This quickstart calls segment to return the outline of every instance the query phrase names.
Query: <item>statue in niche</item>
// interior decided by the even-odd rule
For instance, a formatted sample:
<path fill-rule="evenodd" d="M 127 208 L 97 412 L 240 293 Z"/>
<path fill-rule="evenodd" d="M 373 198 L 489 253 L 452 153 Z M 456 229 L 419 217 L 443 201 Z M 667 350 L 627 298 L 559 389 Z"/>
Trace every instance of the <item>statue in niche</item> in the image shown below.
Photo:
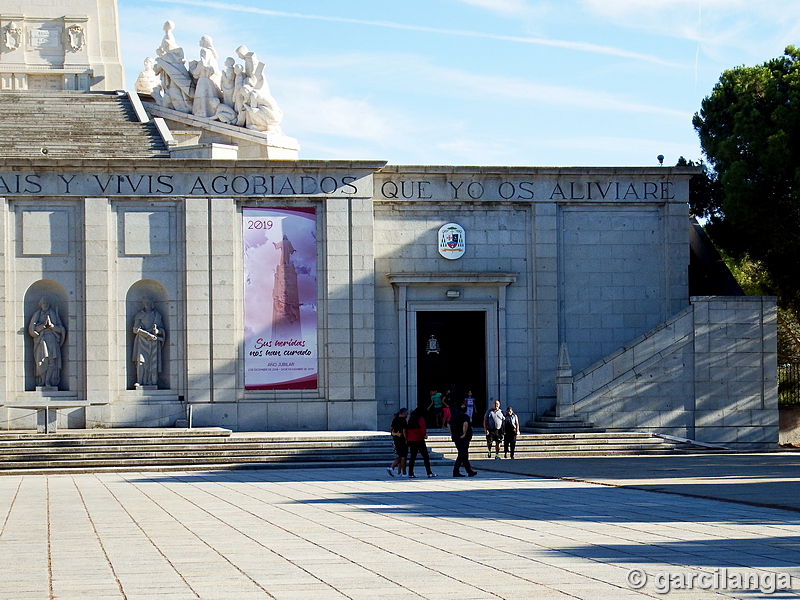
<path fill-rule="evenodd" d="M 194 79 L 185 66 L 185 61 L 183 49 L 177 45 L 173 33 L 174 23 L 167 21 L 164 25 L 165 34 L 161 44 L 156 51 L 157 55 L 154 71 L 161 77 L 161 86 L 153 96 L 159 105 L 186 113 L 190 113 L 192 108 L 192 99 L 194 95 Z"/>
<path fill-rule="evenodd" d="M 142 309 L 134 315 L 133 328 L 134 338 L 132 356 L 132 360 L 136 366 L 136 388 L 157 389 L 158 377 L 161 370 L 161 362 L 162 348 L 166 337 L 166 333 L 161 314 L 154 307 L 152 299 L 145 299 L 142 303 Z"/>
<path fill-rule="evenodd" d="M 70 48 L 74 51 L 79 51 L 85 46 L 85 31 L 83 27 L 76 24 L 68 28 L 68 36 Z"/>
<path fill-rule="evenodd" d="M 20 47 L 22 39 L 22 29 L 18 27 L 16 23 L 12 21 L 4 28 L 3 39 L 5 47 L 10 50 L 14 50 Z"/>
<path fill-rule="evenodd" d="M 144 61 L 144 70 L 141 71 L 135 83 L 135 89 L 137 92 L 150 95 L 160 84 L 158 77 L 154 70 L 154 60 L 150 57 L 146 57 Z"/>
<path fill-rule="evenodd" d="M 48 299 L 43 297 L 39 302 L 39 309 L 33 314 L 28 327 L 28 333 L 33 339 L 33 352 L 36 386 L 48 389 L 57 389 L 60 382 L 62 363 L 62 353 L 61 348 L 66 338 L 66 331 L 60 319 L 57 309 L 51 305 Z"/>

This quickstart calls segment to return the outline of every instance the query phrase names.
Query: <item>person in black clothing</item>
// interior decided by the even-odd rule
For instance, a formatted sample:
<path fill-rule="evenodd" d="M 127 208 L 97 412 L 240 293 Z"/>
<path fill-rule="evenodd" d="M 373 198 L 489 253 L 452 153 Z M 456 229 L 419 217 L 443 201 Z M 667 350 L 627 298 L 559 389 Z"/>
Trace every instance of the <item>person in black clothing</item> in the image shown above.
<path fill-rule="evenodd" d="M 406 477 L 406 458 L 408 453 L 408 449 L 406 437 L 406 431 L 408 427 L 407 419 L 408 411 L 406 408 L 401 408 L 392 421 L 390 428 L 396 457 L 391 466 L 387 467 L 387 471 L 390 476 L 395 477 L 394 468 L 397 467 L 398 474 L 402 477 Z"/>
<path fill-rule="evenodd" d="M 511 460 L 514 458 L 517 436 L 520 432 L 520 428 L 518 416 L 514 412 L 512 407 L 508 407 L 504 424 L 504 457 L 508 459 L 509 448 Z"/>
<path fill-rule="evenodd" d="M 465 477 L 460 472 L 460 468 L 462 464 L 470 477 L 477 475 L 477 471 L 472 468 L 469 461 L 469 446 L 472 436 L 472 431 L 471 420 L 467 412 L 467 407 L 463 405 L 459 407 L 459 413 L 451 419 L 451 437 L 456 447 L 458 455 L 454 464 L 453 477 Z"/>

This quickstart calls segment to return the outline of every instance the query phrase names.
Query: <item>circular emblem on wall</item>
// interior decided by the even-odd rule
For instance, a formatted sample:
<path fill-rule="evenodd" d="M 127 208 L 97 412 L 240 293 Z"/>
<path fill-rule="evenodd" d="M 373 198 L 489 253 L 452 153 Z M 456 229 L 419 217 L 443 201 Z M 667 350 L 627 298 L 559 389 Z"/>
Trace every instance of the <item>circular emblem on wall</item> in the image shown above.
<path fill-rule="evenodd" d="M 455 223 L 449 223 L 442 226 L 438 231 L 439 252 L 442 256 L 448 259 L 457 259 L 464 255 L 465 249 L 465 231 L 461 226 Z"/>

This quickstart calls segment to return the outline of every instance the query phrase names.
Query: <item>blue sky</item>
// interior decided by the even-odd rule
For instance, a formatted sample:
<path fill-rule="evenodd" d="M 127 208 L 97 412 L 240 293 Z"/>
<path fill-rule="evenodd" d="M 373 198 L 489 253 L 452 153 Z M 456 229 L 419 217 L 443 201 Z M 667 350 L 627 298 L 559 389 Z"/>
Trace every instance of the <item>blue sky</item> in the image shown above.
<path fill-rule="evenodd" d="M 788 44 L 800 45 L 800 2 L 789 0 L 247 0 L 232 2 L 192 0 L 119 0 L 121 46 L 130 90 L 146 56 L 152 56 L 163 35 L 162 26 L 166 19 L 176 22 L 175 36 L 189 60 L 198 58 L 200 35 L 211 35 L 221 63 L 243 43 L 263 60 L 270 89 L 284 111 L 283 132 L 299 140 L 301 159 L 383 159 L 395 164 L 574 166 L 655 166 L 657 154 L 665 155 L 665 164 L 674 164 L 680 155 L 695 159 L 703 157 L 690 120 L 725 69 L 740 65 L 755 65 L 782 54 Z"/>

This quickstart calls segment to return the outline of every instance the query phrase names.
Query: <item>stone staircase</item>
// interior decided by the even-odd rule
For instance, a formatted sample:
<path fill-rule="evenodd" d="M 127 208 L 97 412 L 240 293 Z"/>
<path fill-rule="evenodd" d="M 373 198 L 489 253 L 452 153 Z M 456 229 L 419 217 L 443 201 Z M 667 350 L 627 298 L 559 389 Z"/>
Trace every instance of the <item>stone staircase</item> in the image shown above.
<path fill-rule="evenodd" d="M 2 91 L 0 95 L 0 140 L 6 156 L 29 158 L 47 156 L 55 158 L 140 158 L 169 157 L 169 151 L 153 123 L 140 123 L 128 97 L 117 92 L 37 91 Z"/>
<path fill-rule="evenodd" d="M 234 433 L 224 428 L 162 429 L 125 429 L 61 430 L 50 435 L 31 432 L 0 432 L 0 474 L 43 474 L 116 471 L 170 471 L 254 468 L 387 467 L 394 458 L 390 435 L 382 432 L 302 432 Z M 639 455 L 705 451 L 709 448 L 661 438 L 648 433 L 593 433 L 521 434 L 517 439 L 516 458 Z M 428 444 L 433 465 L 445 465 L 457 455 L 449 435 L 435 430 L 429 432 Z M 475 460 L 487 458 L 484 438 L 477 430 L 471 446 L 470 457 Z"/>
<path fill-rule="evenodd" d="M 525 433 L 543 434 L 556 433 L 602 433 L 604 429 L 596 428 L 592 422 L 588 422 L 577 416 L 557 416 L 555 410 L 548 410 L 542 415 L 537 416 L 534 420 L 529 422 L 523 427 L 521 427 L 521 431 Z"/>
<path fill-rule="evenodd" d="M 220 428 L 175 429 L 124 429 L 64 430 L 51 434 L 39 434 L 32 432 L 0 432 L 0 474 L 29 473 L 55 473 L 113 471 L 194 470 L 244 468 L 349 467 L 353 466 L 386 467 L 395 458 L 389 433 L 371 432 L 236 433 Z"/>
<path fill-rule="evenodd" d="M 708 451 L 710 447 L 664 439 L 647 432 L 616 432 L 612 433 L 594 432 L 579 432 L 575 433 L 518 434 L 515 458 L 538 458 L 588 456 L 617 456 L 663 454 Z M 445 458 L 456 459 L 456 451 L 449 435 L 429 435 L 428 445 L 432 452 L 441 453 Z M 470 446 L 470 460 L 487 459 L 487 449 L 482 430 L 475 430 L 474 437 Z"/>

